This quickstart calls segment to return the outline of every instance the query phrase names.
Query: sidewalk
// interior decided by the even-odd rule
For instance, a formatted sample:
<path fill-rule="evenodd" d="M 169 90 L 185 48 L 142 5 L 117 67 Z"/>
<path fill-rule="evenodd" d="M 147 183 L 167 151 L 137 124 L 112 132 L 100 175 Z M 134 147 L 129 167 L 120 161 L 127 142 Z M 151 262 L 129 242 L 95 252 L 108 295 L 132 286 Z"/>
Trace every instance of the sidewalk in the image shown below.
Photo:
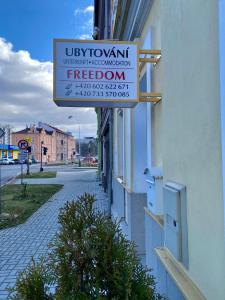
<path fill-rule="evenodd" d="M 0 300 L 7 299 L 8 291 L 7 293 L 6 288 L 13 286 L 16 280 L 16 274 L 27 266 L 32 257 L 37 258 L 46 254 L 48 244 L 58 229 L 58 225 L 57 221 L 59 209 L 67 202 L 77 198 L 77 197 L 85 192 L 97 195 L 96 208 L 97 208 L 107 213 L 109 212 L 109 202 L 96 181 L 96 170 L 86 170 L 88 171 L 76 172 L 62 172 L 58 173 L 56 178 L 42 179 L 26 179 L 25 182 L 35 184 L 50 184 L 55 183 L 64 184 L 64 187 L 57 193 L 37 211 L 23 224 L 17 226 L 12 228 L 0 230 Z"/>

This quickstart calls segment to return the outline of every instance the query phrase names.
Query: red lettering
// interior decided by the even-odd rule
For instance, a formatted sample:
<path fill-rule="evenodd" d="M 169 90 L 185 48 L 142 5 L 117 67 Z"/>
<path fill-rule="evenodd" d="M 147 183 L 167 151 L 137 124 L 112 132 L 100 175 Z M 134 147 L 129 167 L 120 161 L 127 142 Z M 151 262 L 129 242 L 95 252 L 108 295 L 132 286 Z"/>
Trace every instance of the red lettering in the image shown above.
<path fill-rule="evenodd" d="M 94 71 L 90 70 L 89 73 L 89 79 L 95 79 L 94 75 Z"/>
<path fill-rule="evenodd" d="M 121 80 L 125 80 L 125 76 L 124 71 L 119 74 L 120 73 L 116 71 L 115 76 L 115 80 L 118 80 L 116 79 Z"/>
<path fill-rule="evenodd" d="M 114 77 L 114 73 L 111 71 L 107 71 L 105 74 L 105 78 L 108 80 L 112 80 Z"/>
<path fill-rule="evenodd" d="M 72 70 L 67 70 L 67 78 L 69 79 L 72 74 Z"/>
<path fill-rule="evenodd" d="M 96 79 L 100 79 L 104 78 L 104 73 L 101 71 L 96 71 L 95 73 L 95 77 Z"/>
<path fill-rule="evenodd" d="M 125 80 L 125 74 L 123 70 L 122 72 L 116 71 L 112 71 L 90 70 L 81 70 L 83 71 L 77 70 L 72 70 L 68 69 L 66 73 L 67 75 L 67 79 L 71 79 L 72 76 L 74 80 L 75 79 L 83 79 L 88 80 L 86 79 L 99 80 L 105 79 L 108 80 Z"/>
<path fill-rule="evenodd" d="M 82 79 L 87 79 L 87 70 L 82 70 Z"/>
<path fill-rule="evenodd" d="M 80 76 L 80 71 L 78 70 L 74 70 L 74 79 L 81 79 Z"/>

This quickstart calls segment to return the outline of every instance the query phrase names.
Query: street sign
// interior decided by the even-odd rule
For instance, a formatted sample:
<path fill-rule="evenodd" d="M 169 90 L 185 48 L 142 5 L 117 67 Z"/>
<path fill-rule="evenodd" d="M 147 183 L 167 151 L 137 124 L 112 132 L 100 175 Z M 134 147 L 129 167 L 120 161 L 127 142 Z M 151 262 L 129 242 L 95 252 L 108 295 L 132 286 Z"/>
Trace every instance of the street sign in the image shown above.
<path fill-rule="evenodd" d="M 134 42 L 110 41 L 74 40 L 54 39 L 54 78 L 53 99 L 58 106 L 71 107 L 133 107 L 139 102 L 139 65 L 138 61 L 139 57 L 138 43 Z"/>
<path fill-rule="evenodd" d="M 26 160 L 28 151 L 26 150 L 21 150 L 18 156 L 18 159 L 21 161 L 25 161 Z"/>
<path fill-rule="evenodd" d="M 24 161 L 27 157 L 27 153 L 26 155 L 24 154 L 20 154 L 19 153 L 18 158 L 20 161 Z"/>
<path fill-rule="evenodd" d="M 0 138 L 4 136 L 5 135 L 5 131 L 1 128 L 0 129 Z"/>
<path fill-rule="evenodd" d="M 27 142 L 32 143 L 32 137 L 26 137 L 25 139 Z"/>
<path fill-rule="evenodd" d="M 27 155 L 28 151 L 29 150 L 20 150 L 20 154 L 25 155 Z"/>
<path fill-rule="evenodd" d="M 26 150 L 29 145 L 27 141 L 25 140 L 20 140 L 18 143 L 18 147 L 23 150 Z"/>

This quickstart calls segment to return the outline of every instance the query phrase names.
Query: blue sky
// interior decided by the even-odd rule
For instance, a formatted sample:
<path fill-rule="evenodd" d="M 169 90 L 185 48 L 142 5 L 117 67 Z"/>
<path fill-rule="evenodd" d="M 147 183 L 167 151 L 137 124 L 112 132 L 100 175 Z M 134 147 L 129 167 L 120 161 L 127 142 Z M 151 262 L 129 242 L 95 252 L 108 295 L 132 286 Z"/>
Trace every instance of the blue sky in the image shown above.
<path fill-rule="evenodd" d="M 52 60 L 52 38 L 78 38 L 86 35 L 91 37 L 92 29 L 92 23 L 91 19 L 92 15 L 91 9 L 87 10 L 87 7 L 93 6 L 93 1 L 89 0 L 8 0 L 1 0 L 0 19 L 0 36 L 11 42 L 14 46 L 14 50 L 19 50 L 24 49 L 30 52 L 31 57 L 41 61 Z"/>
<path fill-rule="evenodd" d="M 96 114 L 92 108 L 62 108 L 55 105 L 52 99 L 53 80 L 52 47 L 52 42 L 53 38 L 63 38 L 92 39 L 93 21 L 93 0 L 0 0 L 0 114 L 0 124 L 10 124 L 15 130 L 23 128 L 27 125 L 36 124 L 40 121 L 49 123 L 62 129 L 70 131 L 77 136 L 79 127 L 81 128 L 81 136 L 96 136 Z M 70 114 L 74 118 L 67 119 Z"/>

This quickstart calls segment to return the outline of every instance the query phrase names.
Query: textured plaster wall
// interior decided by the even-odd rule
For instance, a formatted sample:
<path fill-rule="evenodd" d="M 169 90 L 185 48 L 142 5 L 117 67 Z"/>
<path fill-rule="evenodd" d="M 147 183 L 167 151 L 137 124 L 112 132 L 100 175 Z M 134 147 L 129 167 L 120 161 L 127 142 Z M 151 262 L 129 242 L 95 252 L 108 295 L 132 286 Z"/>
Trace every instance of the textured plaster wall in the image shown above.
<path fill-rule="evenodd" d="M 174 180 L 187 186 L 187 206 L 190 266 L 188 273 L 205 295 L 207 299 L 225 299 L 225 287 L 224 282 L 225 272 L 224 221 L 223 209 L 221 156 L 220 106 L 219 87 L 219 62 L 218 55 L 219 51 L 218 30 L 218 1 L 206 0 L 163 0 L 161 8 L 162 48 L 162 57 L 163 129 L 163 167 L 165 180 Z"/>
<path fill-rule="evenodd" d="M 163 104 L 159 103 L 155 105 L 151 105 L 151 111 L 150 109 L 151 117 L 151 132 L 149 133 L 151 140 L 151 153 L 149 152 L 149 156 L 151 154 L 149 167 L 162 167 L 162 145 L 163 141 L 162 112 L 162 105 Z M 141 47 L 145 49 L 161 49 L 161 0 L 158 0 L 153 2 L 149 17 L 142 34 L 141 38 L 142 43 Z M 157 65 L 147 64 L 146 67 L 149 71 L 150 68 L 150 83 L 148 83 L 149 92 L 161 92 L 162 88 L 161 73 L 161 60 Z M 148 36 L 150 36 L 150 40 L 148 43 Z"/>

